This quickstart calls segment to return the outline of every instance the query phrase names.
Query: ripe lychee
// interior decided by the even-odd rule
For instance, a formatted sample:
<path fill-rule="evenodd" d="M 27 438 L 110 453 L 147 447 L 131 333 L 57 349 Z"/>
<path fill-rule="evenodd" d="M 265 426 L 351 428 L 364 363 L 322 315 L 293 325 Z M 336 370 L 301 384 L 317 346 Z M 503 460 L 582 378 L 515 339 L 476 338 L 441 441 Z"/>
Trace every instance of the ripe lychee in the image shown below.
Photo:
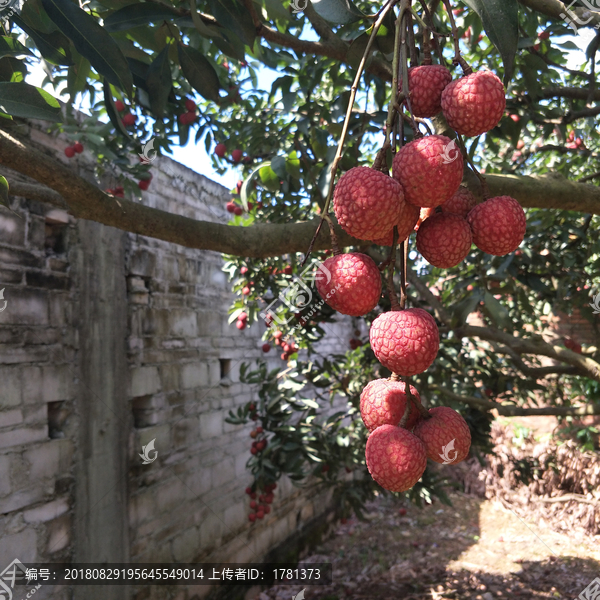
<path fill-rule="evenodd" d="M 270 344 L 266 343 L 262 345 L 262 350 L 264 353 L 268 353 L 269 352 L 271 348 Z"/>
<path fill-rule="evenodd" d="M 377 360 L 392 372 L 402 376 L 411 376 L 424 372 L 434 361 L 439 348 L 439 333 L 438 328 L 432 316 L 424 310 L 419 308 L 400 311 L 390 311 L 382 314 L 373 321 L 370 331 L 370 343 Z"/>
<path fill-rule="evenodd" d="M 398 426 L 405 412 L 407 399 L 405 382 L 386 379 L 371 381 L 363 390 L 360 397 L 360 409 L 362 418 L 365 425 L 371 432 L 382 425 L 386 424 Z M 413 428 L 419 417 L 419 412 L 415 406 L 411 404 L 408 418 L 404 427 L 409 430 Z M 420 397 L 415 387 L 410 386 L 412 398 L 420 403 Z"/>
<path fill-rule="evenodd" d="M 75 151 L 74 147 L 70 146 L 64 149 L 64 151 L 65 157 L 66 155 L 69 159 L 70 158 L 74 157 L 75 153 Z"/>
<path fill-rule="evenodd" d="M 118 112 L 121 112 L 125 110 L 125 105 L 121 100 L 117 100 L 115 103 L 115 107 Z"/>
<path fill-rule="evenodd" d="M 328 258 L 319 269 L 316 279 L 316 287 L 322 299 L 335 310 L 343 314 L 356 317 L 365 315 L 377 306 L 381 293 L 382 284 L 380 272 L 373 259 L 363 253 L 341 254 Z"/>
<path fill-rule="evenodd" d="M 243 156 L 243 154 L 242 150 L 238 149 L 234 149 L 232 152 L 231 157 L 233 162 L 238 164 L 241 160 Z"/>
<path fill-rule="evenodd" d="M 410 68 L 408 72 L 410 99 L 414 116 L 421 118 L 429 118 L 435 116 L 442 110 L 441 103 L 441 98 L 443 90 L 452 80 L 452 76 L 449 70 L 445 66 L 439 65 L 424 65 Z M 402 83 L 400 83 L 399 90 L 402 91 Z"/>
<path fill-rule="evenodd" d="M 237 206 L 237 204 L 234 208 L 234 213 L 236 216 L 240 216 L 243 214 L 243 210 L 241 206 Z"/>
<path fill-rule="evenodd" d="M 217 157 L 222 158 L 225 156 L 226 152 L 226 145 L 222 143 L 218 143 L 215 148 L 214 153 Z"/>
<path fill-rule="evenodd" d="M 401 215 L 397 223 L 398 231 L 398 238 L 397 243 L 399 244 L 408 238 L 418 222 L 420 213 L 419 208 L 407 202 L 402 201 Z M 374 244 L 385 246 L 391 246 L 393 242 L 393 228 L 383 239 L 373 240 Z"/>
<path fill-rule="evenodd" d="M 450 83 L 444 90 L 442 94 L 442 108 L 448 124 L 460 134 L 472 137 L 480 135 L 489 131 L 498 125 L 504 113 L 506 107 L 505 90 L 503 83 L 492 71 L 482 70 L 463 77 Z"/>
<path fill-rule="evenodd" d="M 335 215 L 341 227 L 350 235 L 362 240 L 373 240 L 383 238 L 390 232 L 390 223 L 397 223 L 401 217 L 404 195 L 401 185 L 388 175 L 374 169 L 366 167 L 355 167 L 346 172 L 340 179 L 336 185 L 333 198 Z"/>
<path fill-rule="evenodd" d="M 442 214 L 433 215 L 424 221 L 418 230 L 416 240 L 417 249 L 428 262 L 437 268 L 452 268 L 461 263 L 469 253 L 472 243 L 472 236 L 470 226 L 463 217 L 455 214 Z"/>
<path fill-rule="evenodd" d="M 427 456 L 424 444 L 413 434 L 405 429 L 390 425 L 382 425 L 373 431 L 367 440 L 365 456 L 368 469 L 374 480 L 385 489 L 395 492 L 403 492 L 414 486 L 424 473 L 427 463 Z"/>
<path fill-rule="evenodd" d="M 138 186 L 140 190 L 145 191 L 149 188 L 150 182 L 150 180 L 141 180 L 138 182 Z"/>
<path fill-rule="evenodd" d="M 127 113 L 129 114 L 124 115 L 122 119 L 122 121 L 123 125 L 127 127 L 132 126 L 136 123 L 137 119 L 136 115 L 132 113 Z"/>
<path fill-rule="evenodd" d="M 414 429 L 414 433 L 424 444 L 427 453 L 427 457 L 436 462 L 443 464 L 455 464 L 465 459 L 468 455 L 471 443 L 471 436 L 469 428 L 463 417 L 450 407 L 441 406 L 428 410 L 432 418 L 419 421 Z"/>
<path fill-rule="evenodd" d="M 441 205 L 441 209 L 443 213 L 450 213 L 459 215 L 466 219 L 469 212 L 477 205 L 478 201 L 472 192 L 468 188 L 461 186 L 455 194 L 448 200 Z"/>
<path fill-rule="evenodd" d="M 436 207 L 448 200 L 458 189 L 463 177 L 463 158 L 454 140 L 442 135 L 431 135 L 412 141 L 401 149 L 396 155 L 393 162 L 393 176 L 402 186 L 406 201 L 416 206 L 423 207 Z"/>
<path fill-rule="evenodd" d="M 231 202 L 226 203 L 226 210 L 231 213 L 234 213 L 236 206 L 234 202 L 230 201 Z"/>
<path fill-rule="evenodd" d="M 76 142 L 73 147 L 74 151 L 77 153 L 83 153 L 84 149 L 84 147 L 80 142 Z"/>
<path fill-rule="evenodd" d="M 510 253 L 517 249 L 523 240 L 526 232 L 526 218 L 524 210 L 516 200 L 509 196 L 498 196 L 485 201 L 471 210 L 467 217 L 467 221 L 471 227 L 473 235 L 473 243 L 484 252 L 498 256 L 502 256 Z"/>
<path fill-rule="evenodd" d="M 196 110 L 197 106 L 195 102 L 191 99 L 187 98 L 185 102 L 185 107 L 188 112 L 191 112 Z"/>

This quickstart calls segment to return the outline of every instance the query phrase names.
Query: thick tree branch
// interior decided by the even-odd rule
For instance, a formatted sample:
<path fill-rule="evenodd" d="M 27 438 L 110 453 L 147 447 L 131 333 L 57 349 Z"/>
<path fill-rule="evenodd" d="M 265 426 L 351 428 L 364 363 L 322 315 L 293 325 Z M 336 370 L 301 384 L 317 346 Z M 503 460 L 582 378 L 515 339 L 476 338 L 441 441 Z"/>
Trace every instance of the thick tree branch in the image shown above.
<path fill-rule="evenodd" d="M 441 386 L 431 386 L 430 389 L 456 401 L 461 402 L 482 410 L 496 410 L 500 416 L 539 416 L 543 415 L 564 416 L 575 416 L 600 415 L 600 404 L 595 404 L 573 407 L 558 406 L 554 407 L 526 408 L 502 404 L 481 399 L 476 397 L 457 394 Z"/>

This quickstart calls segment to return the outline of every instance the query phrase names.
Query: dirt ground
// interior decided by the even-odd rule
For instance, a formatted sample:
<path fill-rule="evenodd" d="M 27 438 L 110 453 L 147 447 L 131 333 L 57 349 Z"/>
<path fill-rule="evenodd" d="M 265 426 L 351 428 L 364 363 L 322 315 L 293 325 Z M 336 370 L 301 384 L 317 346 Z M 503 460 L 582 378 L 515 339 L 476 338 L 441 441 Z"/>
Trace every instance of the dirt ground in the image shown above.
<path fill-rule="evenodd" d="M 479 600 L 533 598 L 577 599 L 580 593 L 596 578 L 600 578 L 600 536 L 586 536 L 572 532 L 568 535 L 547 529 L 519 517 L 496 501 L 485 500 L 460 493 L 451 495 L 453 507 L 438 503 L 420 509 L 391 498 L 381 498 L 369 505 L 366 524 L 353 519 L 337 527 L 336 533 L 303 562 L 333 562 L 333 586 L 307 586 L 304 593 L 306 600 L 355 600 L 362 599 L 399 600 L 444 599 Z M 290 600 L 304 588 L 296 586 L 274 586 L 257 595 L 255 600 Z"/>

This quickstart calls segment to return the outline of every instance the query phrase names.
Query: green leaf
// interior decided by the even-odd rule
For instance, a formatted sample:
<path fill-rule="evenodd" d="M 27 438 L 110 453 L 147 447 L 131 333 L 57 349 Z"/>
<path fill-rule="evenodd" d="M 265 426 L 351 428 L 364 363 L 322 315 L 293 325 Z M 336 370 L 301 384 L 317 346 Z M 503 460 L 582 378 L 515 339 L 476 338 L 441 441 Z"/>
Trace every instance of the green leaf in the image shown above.
<path fill-rule="evenodd" d="M 261 5 L 265 7 L 267 13 L 270 19 L 275 20 L 277 19 L 289 21 L 291 17 L 289 12 L 283 4 L 281 0 L 262 0 Z"/>
<path fill-rule="evenodd" d="M 270 164 L 264 164 L 259 169 L 259 176 L 262 184 L 268 191 L 276 192 L 280 190 L 279 176 L 275 173 Z"/>
<path fill-rule="evenodd" d="M 41 0 L 28 0 L 24 4 L 20 16 L 20 18 L 28 24 L 31 28 L 44 34 L 50 34 L 56 30 L 56 26 L 48 16 L 42 6 Z"/>
<path fill-rule="evenodd" d="M 110 85 L 105 78 L 103 83 L 104 87 L 104 93 L 105 107 L 108 116 L 116 131 L 128 139 L 130 138 L 129 133 L 123 124 L 118 112 L 114 104 L 113 96 Z"/>
<path fill-rule="evenodd" d="M 67 85 L 70 96 L 73 101 L 77 93 L 83 92 L 87 83 L 87 79 L 90 71 L 90 63 L 85 57 L 81 56 L 78 52 L 74 51 L 74 64 L 69 68 L 67 80 Z"/>
<path fill-rule="evenodd" d="M 127 62 L 119 47 L 105 29 L 99 25 L 95 19 L 69 0 L 42 0 L 43 5 L 50 18 L 73 43 L 78 52 L 89 60 L 91 65 L 112 84 L 119 87 L 130 96 L 132 95 L 133 81 Z"/>
<path fill-rule="evenodd" d="M 286 171 L 294 178 L 299 180 L 301 178 L 300 163 L 298 152 L 294 151 L 287 156 L 286 161 Z"/>
<path fill-rule="evenodd" d="M 9 185 L 5 177 L 0 176 L 0 203 L 10 209 L 9 202 Z"/>
<path fill-rule="evenodd" d="M 320 16 L 329 21 L 336 24 L 350 24 L 366 16 L 363 12 L 356 7 L 350 0 L 312 0 L 312 5 L 315 10 Z"/>
<path fill-rule="evenodd" d="M 32 56 L 32 52 L 28 49 L 16 39 L 8 36 L 0 36 L 0 58 L 8 56 L 14 57 L 27 55 Z"/>
<path fill-rule="evenodd" d="M 41 119 L 54 122 L 58 122 L 62 121 L 62 116 L 60 110 L 60 104 L 54 97 L 44 90 L 25 83 L 0 82 L 0 110 L 10 115 L 23 118 Z"/>
<path fill-rule="evenodd" d="M 216 71 L 208 60 L 197 50 L 189 46 L 180 43 L 178 46 L 178 52 L 180 64 L 184 75 L 195 90 L 205 98 L 216 102 L 219 98 L 220 83 Z"/>
<path fill-rule="evenodd" d="M 163 117 L 167 102 L 172 86 L 170 64 L 168 56 L 169 48 L 169 44 L 165 46 L 148 68 L 146 79 L 147 88 L 150 96 L 150 102 L 152 111 L 156 117 L 162 118 Z"/>
<path fill-rule="evenodd" d="M 43 33 L 32 28 L 17 15 L 13 15 L 12 19 L 33 41 L 45 60 L 56 65 L 70 66 L 74 63 L 71 58 L 69 39 L 57 30 L 49 34 Z"/>
<path fill-rule="evenodd" d="M 104 20 L 104 27 L 106 31 L 111 32 L 122 31 L 136 27 L 143 26 L 159 21 L 171 21 L 181 15 L 176 10 L 165 5 L 152 2 L 139 2 L 141 3 L 130 4 L 114 12 Z"/>
<path fill-rule="evenodd" d="M 484 307 L 485 307 L 496 324 L 502 328 L 511 328 L 512 322 L 508 310 L 497 300 L 490 293 L 486 291 L 484 295 Z"/>
<path fill-rule="evenodd" d="M 260 169 L 267 165 L 271 165 L 268 161 L 262 164 L 251 173 L 249 177 L 245 179 L 242 185 L 240 192 L 240 197 L 244 210 L 248 212 L 248 200 L 251 193 L 250 189 L 250 185 L 253 180 L 259 175 Z"/>
<path fill-rule="evenodd" d="M 464 0 L 464 2 L 478 14 L 481 19 L 484 28 L 489 38 L 501 54 L 505 71 L 504 80 L 505 86 L 509 83 L 514 72 L 514 62 L 518 47 L 519 37 L 518 4 L 518 0 Z"/>
<path fill-rule="evenodd" d="M 212 38 L 215 37 L 220 38 L 222 37 L 218 27 L 208 25 L 203 22 L 196 8 L 196 4 L 195 0 L 190 0 L 190 8 L 191 18 L 194 26 L 199 33 L 204 37 Z"/>
<path fill-rule="evenodd" d="M 24 80 L 24 77 L 27 73 L 27 69 L 23 61 L 10 57 L 6 57 L 0 61 L 0 81 L 15 81 L 19 82 Z"/>
<path fill-rule="evenodd" d="M 271 162 L 271 167 L 276 174 L 281 180 L 287 176 L 286 167 L 286 161 L 284 157 L 280 156 L 275 156 Z"/>
<path fill-rule="evenodd" d="M 212 14 L 218 22 L 226 29 L 233 31 L 240 39 L 245 44 L 252 47 L 256 36 L 256 30 L 249 11 L 237 0 L 209 0 L 209 4 Z"/>

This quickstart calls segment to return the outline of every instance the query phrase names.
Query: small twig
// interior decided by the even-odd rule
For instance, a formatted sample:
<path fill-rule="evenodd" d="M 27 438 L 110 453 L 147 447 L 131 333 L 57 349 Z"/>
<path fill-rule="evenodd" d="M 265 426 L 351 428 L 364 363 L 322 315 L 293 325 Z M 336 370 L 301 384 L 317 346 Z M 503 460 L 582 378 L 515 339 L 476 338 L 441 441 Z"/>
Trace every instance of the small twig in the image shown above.
<path fill-rule="evenodd" d="M 406 307 L 407 299 L 406 286 L 407 264 L 408 237 L 402 244 L 400 248 L 401 270 L 400 268 L 401 284 L 401 294 L 400 307 L 403 311 Z"/>
<path fill-rule="evenodd" d="M 334 255 L 338 255 L 341 253 L 339 248 L 337 236 L 335 230 L 334 225 L 330 216 L 327 213 L 323 218 L 327 223 L 329 227 L 332 246 L 333 251 Z"/>
<path fill-rule="evenodd" d="M 404 380 L 405 386 L 405 393 L 407 397 L 407 405 L 412 402 L 413 405 L 419 412 L 424 419 L 429 419 L 433 417 L 429 412 L 426 407 L 416 400 L 416 397 L 413 396 L 410 390 L 410 378 L 405 376 Z"/>
<path fill-rule="evenodd" d="M 419 62 L 417 50 L 415 42 L 414 30 L 412 16 L 412 11 L 408 10 L 406 14 L 407 19 L 408 39 L 410 54 L 410 66 L 414 67 L 418 66 Z"/>
<path fill-rule="evenodd" d="M 485 200 L 489 199 L 491 195 L 489 189 L 486 178 L 481 174 L 474 164 L 469 155 L 461 135 L 457 134 L 457 140 L 461 149 L 463 155 L 465 159 L 479 180 L 481 185 L 482 189 L 483 196 Z"/>
<path fill-rule="evenodd" d="M 456 25 L 449 0 L 442 0 L 446 9 L 451 26 L 454 41 L 455 55 L 453 60 L 453 64 L 460 65 L 465 76 L 472 74 L 472 69 L 470 66 L 462 56 L 460 51 L 458 31 Z"/>
<path fill-rule="evenodd" d="M 391 310 L 394 311 L 404 308 L 399 304 L 396 292 L 393 278 L 394 278 L 396 259 L 396 248 L 398 240 L 398 230 L 396 225 L 393 231 L 393 238 L 388 273 L 388 277 L 386 282 L 388 290 L 391 306 Z"/>
<path fill-rule="evenodd" d="M 594 179 L 600 177 L 600 171 L 598 171 L 594 173 L 579 179 L 578 182 L 580 183 L 584 183 L 586 182 Z"/>
<path fill-rule="evenodd" d="M 409 110 L 414 140 L 423 136 L 419 129 L 418 125 L 415 120 L 410 97 L 408 75 L 408 62 L 407 35 L 409 30 L 411 13 L 407 11 L 403 24 L 401 27 L 402 31 L 401 44 L 401 48 L 400 52 L 401 60 L 400 68 L 402 69 L 402 92 L 405 97 L 405 102 Z"/>
<path fill-rule="evenodd" d="M 428 27 L 427 32 L 433 34 L 432 39 L 440 65 L 446 66 L 446 62 L 444 58 L 442 50 L 436 36 L 446 37 L 445 35 L 439 34 L 435 29 L 431 12 L 428 7 L 426 0 L 420 0 Z M 425 53 L 425 59 L 422 64 L 432 64 L 425 62 L 428 54 Z M 424 53 L 425 51 L 425 32 L 424 35 Z M 431 53 L 429 57 L 431 60 Z"/>

